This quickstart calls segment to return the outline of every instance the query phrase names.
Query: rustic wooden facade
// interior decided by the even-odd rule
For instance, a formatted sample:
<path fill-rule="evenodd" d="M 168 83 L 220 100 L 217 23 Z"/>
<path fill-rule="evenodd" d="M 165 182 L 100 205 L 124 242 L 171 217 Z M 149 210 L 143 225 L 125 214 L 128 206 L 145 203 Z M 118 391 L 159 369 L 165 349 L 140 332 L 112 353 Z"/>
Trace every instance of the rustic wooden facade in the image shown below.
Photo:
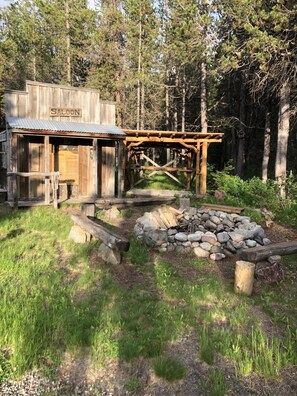
<path fill-rule="evenodd" d="M 125 133 L 115 126 L 115 103 L 101 100 L 99 91 L 91 89 L 84 89 L 36 82 L 26 81 L 26 91 L 7 91 L 5 95 L 6 107 L 6 131 L 4 131 L 6 152 L 7 186 L 8 202 L 14 199 L 23 200 L 44 200 L 48 203 L 54 195 L 52 175 L 59 173 L 58 193 L 61 199 L 89 197 L 108 197 L 121 196 L 121 170 L 117 165 L 122 163 L 122 142 L 125 137 Z"/>

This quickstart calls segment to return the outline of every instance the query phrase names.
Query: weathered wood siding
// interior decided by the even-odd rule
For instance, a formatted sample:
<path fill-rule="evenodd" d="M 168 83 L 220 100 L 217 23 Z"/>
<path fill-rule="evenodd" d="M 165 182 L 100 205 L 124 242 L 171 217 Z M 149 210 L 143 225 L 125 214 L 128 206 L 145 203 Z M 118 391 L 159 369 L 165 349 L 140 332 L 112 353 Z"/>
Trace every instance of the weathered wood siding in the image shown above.
<path fill-rule="evenodd" d="M 100 101 L 100 94 L 98 90 L 79 88 L 28 81 L 26 83 L 26 92 L 20 91 L 9 91 L 5 93 L 6 107 L 6 116 L 25 117 L 35 119 L 46 119 L 71 122 L 79 122 L 115 125 L 115 103 L 112 102 Z M 81 116 L 70 117 L 68 116 L 51 116 L 50 108 L 58 108 L 79 109 L 81 112 Z"/>
<path fill-rule="evenodd" d="M 10 91 L 5 94 L 6 115 L 8 116 L 19 117 L 27 117 L 28 111 L 27 106 L 28 98 L 28 94 L 27 92 L 19 91 Z"/>
<path fill-rule="evenodd" d="M 111 197 L 115 196 L 115 147 L 107 146 L 98 147 L 99 151 L 99 160 L 101 164 L 101 170 L 99 174 L 101 177 L 101 197 Z"/>
<path fill-rule="evenodd" d="M 101 101 L 100 104 L 101 124 L 110 125 L 115 125 L 116 122 L 115 117 L 115 104 L 111 102 Z"/>

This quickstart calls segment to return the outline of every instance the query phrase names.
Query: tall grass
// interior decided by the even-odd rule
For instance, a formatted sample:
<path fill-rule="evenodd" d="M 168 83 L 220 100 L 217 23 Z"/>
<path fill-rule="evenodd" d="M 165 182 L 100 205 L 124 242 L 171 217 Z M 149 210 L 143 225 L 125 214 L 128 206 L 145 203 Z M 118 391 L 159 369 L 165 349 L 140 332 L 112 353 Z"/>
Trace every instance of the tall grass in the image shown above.
<path fill-rule="evenodd" d="M 48 208 L 38 208 L 15 213 L 2 211 L 0 215 L 0 236 L 1 240 L 0 263 L 0 382 L 12 376 L 16 376 L 31 368 L 57 365 L 65 352 L 76 354 L 81 349 L 87 349 L 94 364 L 104 365 L 107 361 L 117 359 L 127 361 L 132 365 L 140 358 L 147 359 L 152 364 L 161 364 L 162 377 L 171 364 L 162 358 L 167 344 L 195 331 L 197 335 L 197 345 L 193 345 L 200 359 L 215 367 L 217 354 L 221 354 L 234 363 L 238 371 L 244 375 L 256 374 L 268 378 L 277 378 L 283 368 L 297 363 L 296 330 L 290 325 L 284 338 L 267 337 L 252 314 L 251 300 L 237 295 L 227 288 L 215 269 L 216 264 L 191 259 L 187 262 L 173 263 L 164 256 L 150 255 L 146 247 L 136 240 L 131 241 L 131 248 L 125 257 L 131 276 L 127 283 L 118 280 L 118 272 L 114 273 L 113 267 L 101 266 L 89 261 L 91 251 L 97 247 L 93 244 L 76 245 L 67 238 L 71 224 L 68 214 Z M 220 393 L 226 389 L 220 373 L 214 372 Z M 272 300 L 266 300 L 264 305 L 271 307 Z M 177 367 L 172 369 L 176 378 Z M 192 276 L 193 271 L 197 271 L 197 276 Z M 187 277 L 187 267 L 190 271 Z"/>

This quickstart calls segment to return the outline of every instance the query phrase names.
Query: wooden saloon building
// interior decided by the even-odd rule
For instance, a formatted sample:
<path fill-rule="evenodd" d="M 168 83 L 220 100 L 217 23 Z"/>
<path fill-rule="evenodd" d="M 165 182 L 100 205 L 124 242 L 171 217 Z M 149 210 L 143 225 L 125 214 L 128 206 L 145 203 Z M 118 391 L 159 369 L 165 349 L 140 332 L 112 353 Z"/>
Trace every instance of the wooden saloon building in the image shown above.
<path fill-rule="evenodd" d="M 7 197 L 9 202 L 20 201 L 42 201 L 48 204 L 53 199 L 59 198 L 110 197 L 121 196 L 121 166 L 116 166 L 122 162 L 121 155 L 123 151 L 121 145 L 126 136 L 124 132 L 115 126 L 115 103 L 102 101 L 98 90 L 80 88 L 27 81 L 25 91 L 7 91 L 5 95 L 6 111 L 6 130 L 0 134 L 0 140 L 6 152 L 6 163 L 2 164 L 7 170 Z"/>
<path fill-rule="evenodd" d="M 191 184 L 195 179 L 195 190 L 197 195 L 206 193 L 207 168 L 207 153 L 210 143 L 222 141 L 223 133 L 208 133 L 165 131 L 146 131 L 122 130 L 115 126 L 115 103 L 102 101 L 98 90 L 27 81 L 25 91 L 7 91 L 5 95 L 6 113 L 6 129 L 0 132 L 0 142 L 2 158 L 0 188 L 7 190 L 7 199 L 10 204 L 26 206 L 40 203 L 57 205 L 58 199 L 62 201 L 71 198 L 81 202 L 88 200 L 93 202 L 100 198 L 121 198 L 124 186 L 125 172 L 130 181 L 130 187 L 135 185 L 135 179 L 145 171 L 150 171 L 149 177 L 160 170 L 179 183 L 176 172 L 185 174 L 187 190 L 191 190 Z M 150 149 L 155 147 L 177 151 L 183 159 L 181 165 L 177 165 L 175 160 L 171 159 L 162 166 L 149 156 Z"/>

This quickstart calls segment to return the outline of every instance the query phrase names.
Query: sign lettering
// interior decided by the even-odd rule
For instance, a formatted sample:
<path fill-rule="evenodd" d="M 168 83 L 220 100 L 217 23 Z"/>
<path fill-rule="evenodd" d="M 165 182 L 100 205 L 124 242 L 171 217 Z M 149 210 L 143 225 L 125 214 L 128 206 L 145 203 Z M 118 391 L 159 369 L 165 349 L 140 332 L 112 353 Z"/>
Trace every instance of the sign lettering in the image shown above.
<path fill-rule="evenodd" d="M 67 108 L 55 107 L 51 107 L 50 110 L 50 117 L 81 117 L 82 115 L 82 109 L 78 108 Z"/>

